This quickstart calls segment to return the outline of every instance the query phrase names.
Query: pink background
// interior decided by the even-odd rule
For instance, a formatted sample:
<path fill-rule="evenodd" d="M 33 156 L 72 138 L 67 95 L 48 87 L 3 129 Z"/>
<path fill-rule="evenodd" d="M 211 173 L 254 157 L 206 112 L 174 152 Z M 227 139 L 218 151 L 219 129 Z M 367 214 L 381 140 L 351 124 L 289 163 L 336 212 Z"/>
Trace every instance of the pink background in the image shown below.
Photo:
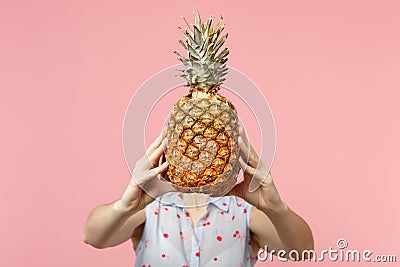
<path fill-rule="evenodd" d="M 346 237 L 350 249 L 370 249 L 376 254 L 399 254 L 399 184 L 400 171 L 398 167 L 400 146 L 399 104 L 400 34 L 400 3 L 396 1 L 247 1 L 240 4 L 227 1 L 1 1 L 0 8 L 0 117 L 1 179 L 0 266 L 133 266 L 135 257 L 130 242 L 114 248 L 98 250 L 82 243 L 83 226 L 90 211 L 97 205 L 113 201 L 121 195 L 130 178 L 122 151 L 121 137 L 124 112 L 133 93 L 148 77 L 164 68 L 179 63 L 171 52 L 180 48 L 177 40 L 182 36 L 176 26 L 183 25 L 180 15 L 190 16 L 196 6 L 204 17 L 223 14 L 229 36 L 227 43 L 231 50 L 230 65 L 243 71 L 263 90 L 274 115 L 277 131 L 277 150 L 271 172 L 283 199 L 309 222 L 313 230 L 317 251 L 335 246 L 337 238 Z M 256 266 L 270 266 L 269 262 Z M 284 266 L 275 261 L 274 266 Z"/>

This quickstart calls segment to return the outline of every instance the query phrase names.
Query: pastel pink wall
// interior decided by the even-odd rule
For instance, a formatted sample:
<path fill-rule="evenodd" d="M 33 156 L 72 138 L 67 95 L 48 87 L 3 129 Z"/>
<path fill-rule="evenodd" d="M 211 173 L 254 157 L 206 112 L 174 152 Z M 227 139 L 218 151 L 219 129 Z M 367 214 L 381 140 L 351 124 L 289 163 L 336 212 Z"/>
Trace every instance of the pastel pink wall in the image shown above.
<path fill-rule="evenodd" d="M 271 107 L 276 122 L 277 150 L 271 172 L 283 199 L 309 222 L 314 233 L 317 251 L 334 246 L 338 237 L 346 237 L 351 249 L 369 249 L 378 254 L 397 254 L 399 246 L 399 180 L 400 92 L 400 3 L 396 1 L 250 1 L 243 2 L 216 1 L 0 1 L 0 117 L 1 181 L 0 266 L 133 266 L 134 256 L 130 242 L 111 249 L 97 250 L 82 243 L 83 226 L 91 209 L 97 205 L 113 201 L 121 195 L 130 178 L 124 160 L 121 141 L 122 125 L 125 110 L 133 93 L 148 77 L 164 68 L 178 63 L 172 51 L 179 48 L 177 40 L 182 36 L 176 26 L 183 25 L 180 15 L 189 17 L 196 6 L 203 16 L 223 14 L 229 36 L 227 43 L 231 50 L 230 65 L 243 71 L 262 89 Z M 256 266 L 271 266 L 269 262 Z M 274 262 L 275 267 L 284 265 Z"/>

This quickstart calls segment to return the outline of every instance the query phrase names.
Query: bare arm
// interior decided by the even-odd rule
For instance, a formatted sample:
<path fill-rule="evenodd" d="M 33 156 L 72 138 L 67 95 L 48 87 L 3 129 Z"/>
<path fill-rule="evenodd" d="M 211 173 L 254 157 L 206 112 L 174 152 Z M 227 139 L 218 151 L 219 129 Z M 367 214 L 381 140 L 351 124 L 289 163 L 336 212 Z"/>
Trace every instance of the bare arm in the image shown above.
<path fill-rule="evenodd" d="M 269 253 L 272 250 L 276 251 L 284 249 L 282 242 L 275 227 L 267 215 L 254 206 L 251 211 L 250 218 L 250 230 L 253 234 L 253 237 L 258 249 L 264 249 L 266 245 Z"/>
<path fill-rule="evenodd" d="M 85 225 L 83 238 L 84 242 L 97 248 L 103 248 L 115 246 L 126 241 L 130 238 L 137 227 L 145 221 L 145 209 L 135 212 L 126 211 L 114 207 L 116 202 L 113 203 L 101 205 L 97 207 L 91 212 Z"/>
<path fill-rule="evenodd" d="M 250 221 L 250 229 L 254 234 L 259 247 L 263 249 L 267 247 L 268 252 L 274 251 L 276 254 L 279 250 L 283 250 L 287 253 L 282 257 L 289 257 L 288 253 L 292 250 L 297 250 L 300 256 L 301 256 L 303 250 L 310 250 L 314 248 L 314 243 L 311 230 L 306 222 L 298 215 L 289 208 L 286 204 L 282 202 L 282 206 L 275 210 L 269 210 L 263 211 L 254 207 L 251 214 Z"/>
<path fill-rule="evenodd" d="M 160 135 L 150 146 L 143 157 L 137 162 L 131 179 L 122 197 L 114 202 L 96 207 L 90 214 L 84 227 L 83 238 L 84 242 L 96 248 L 104 248 L 118 245 L 128 240 L 132 235 L 135 229 L 145 221 L 145 207 L 158 196 L 174 189 L 168 183 L 160 181 L 156 176 L 166 170 L 168 166 L 167 162 L 157 166 L 165 146 L 162 142 L 164 135 Z M 146 188 L 145 192 L 142 188 Z"/>
<path fill-rule="evenodd" d="M 250 230 L 254 235 L 259 247 L 263 249 L 266 244 L 269 251 L 276 251 L 283 250 L 287 253 L 282 257 L 288 257 L 288 253 L 292 250 L 296 250 L 301 257 L 303 250 L 309 250 L 314 248 L 314 243 L 312 233 L 307 223 L 298 215 L 291 210 L 286 203 L 282 201 L 274 184 L 270 171 L 259 158 L 252 146 L 248 142 L 241 128 L 241 134 L 239 138 L 239 143 L 241 155 L 239 159 L 241 166 L 244 171 L 244 180 L 239 184 L 234 187 L 230 193 L 241 197 L 257 208 L 252 209 L 250 220 Z"/>
<path fill-rule="evenodd" d="M 286 203 L 282 202 L 274 208 L 264 208 L 263 213 L 267 215 L 276 230 L 281 241 L 284 249 L 288 254 L 292 250 L 298 251 L 300 255 L 303 250 L 309 250 L 314 249 L 314 242 L 312 233 L 310 228 L 303 218 L 290 209 Z"/>

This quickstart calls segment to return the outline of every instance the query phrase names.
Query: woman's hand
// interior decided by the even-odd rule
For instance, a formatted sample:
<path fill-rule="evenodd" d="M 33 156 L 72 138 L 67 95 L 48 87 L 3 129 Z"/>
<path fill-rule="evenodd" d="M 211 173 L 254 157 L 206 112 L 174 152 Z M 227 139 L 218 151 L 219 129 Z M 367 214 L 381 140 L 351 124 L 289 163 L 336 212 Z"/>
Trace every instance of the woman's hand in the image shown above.
<path fill-rule="evenodd" d="M 145 211 L 144 207 L 158 196 L 166 192 L 174 190 L 171 185 L 158 179 L 157 175 L 161 173 L 167 169 L 168 164 L 164 163 L 159 166 L 159 160 L 163 152 L 165 145 L 162 141 L 165 135 L 164 131 L 149 147 L 143 157 L 137 162 L 132 174 L 132 177 L 126 189 L 121 198 L 111 203 L 98 206 L 91 212 L 85 225 L 83 238 L 84 242 L 98 248 L 104 248 L 114 246 L 122 243 L 132 237 L 132 234 L 139 225 L 143 224 L 146 219 Z"/>
<path fill-rule="evenodd" d="M 157 178 L 157 175 L 167 170 L 168 166 L 167 161 L 159 165 L 159 161 L 164 151 L 166 145 L 165 130 L 164 130 L 149 147 L 141 159 L 138 160 L 133 171 L 131 180 L 122 197 L 114 203 L 114 208 L 133 212 L 143 208 L 157 197 L 167 192 L 173 191 L 175 190 L 170 183 L 162 181 Z"/>
<path fill-rule="evenodd" d="M 243 128 L 239 127 L 240 135 L 238 142 L 240 147 L 240 156 L 239 160 L 244 173 L 244 180 L 233 188 L 229 194 L 233 194 L 241 197 L 257 208 L 251 210 L 250 229 L 261 248 L 266 244 L 273 244 L 272 248 L 276 251 L 283 249 L 287 252 L 285 258 L 290 250 L 297 250 L 302 260 L 303 256 L 302 251 L 314 249 L 314 244 L 313 237 L 309 226 L 302 218 L 291 210 L 281 199 L 275 186 L 270 172 L 265 164 L 259 158 L 253 147 L 249 143 L 243 132 Z"/>
<path fill-rule="evenodd" d="M 233 188 L 228 194 L 236 195 L 242 198 L 259 209 L 265 211 L 272 211 L 277 210 L 284 206 L 284 205 L 275 186 L 270 172 L 262 160 L 260 160 L 254 149 L 249 143 L 244 133 L 243 127 L 239 126 L 239 131 L 240 135 L 238 139 L 240 150 L 240 156 L 239 161 L 244 173 L 244 180 Z"/>

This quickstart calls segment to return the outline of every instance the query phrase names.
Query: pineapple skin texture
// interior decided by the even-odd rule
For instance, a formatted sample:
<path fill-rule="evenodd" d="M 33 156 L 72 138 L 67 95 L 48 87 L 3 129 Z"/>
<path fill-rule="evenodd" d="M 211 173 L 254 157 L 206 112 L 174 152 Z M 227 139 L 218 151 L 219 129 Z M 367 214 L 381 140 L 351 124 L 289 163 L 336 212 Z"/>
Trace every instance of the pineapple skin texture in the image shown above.
<path fill-rule="evenodd" d="M 222 195 L 228 192 L 236 183 L 240 168 L 239 160 L 238 131 L 238 117 L 234 107 L 227 98 L 215 94 L 210 96 L 202 98 L 193 98 L 189 96 L 182 97 L 174 106 L 168 123 L 167 136 L 168 141 L 165 154 L 166 160 L 169 164 L 166 174 L 166 180 L 172 183 L 178 191 L 187 193 L 191 192 L 202 193 L 213 195 Z"/>

